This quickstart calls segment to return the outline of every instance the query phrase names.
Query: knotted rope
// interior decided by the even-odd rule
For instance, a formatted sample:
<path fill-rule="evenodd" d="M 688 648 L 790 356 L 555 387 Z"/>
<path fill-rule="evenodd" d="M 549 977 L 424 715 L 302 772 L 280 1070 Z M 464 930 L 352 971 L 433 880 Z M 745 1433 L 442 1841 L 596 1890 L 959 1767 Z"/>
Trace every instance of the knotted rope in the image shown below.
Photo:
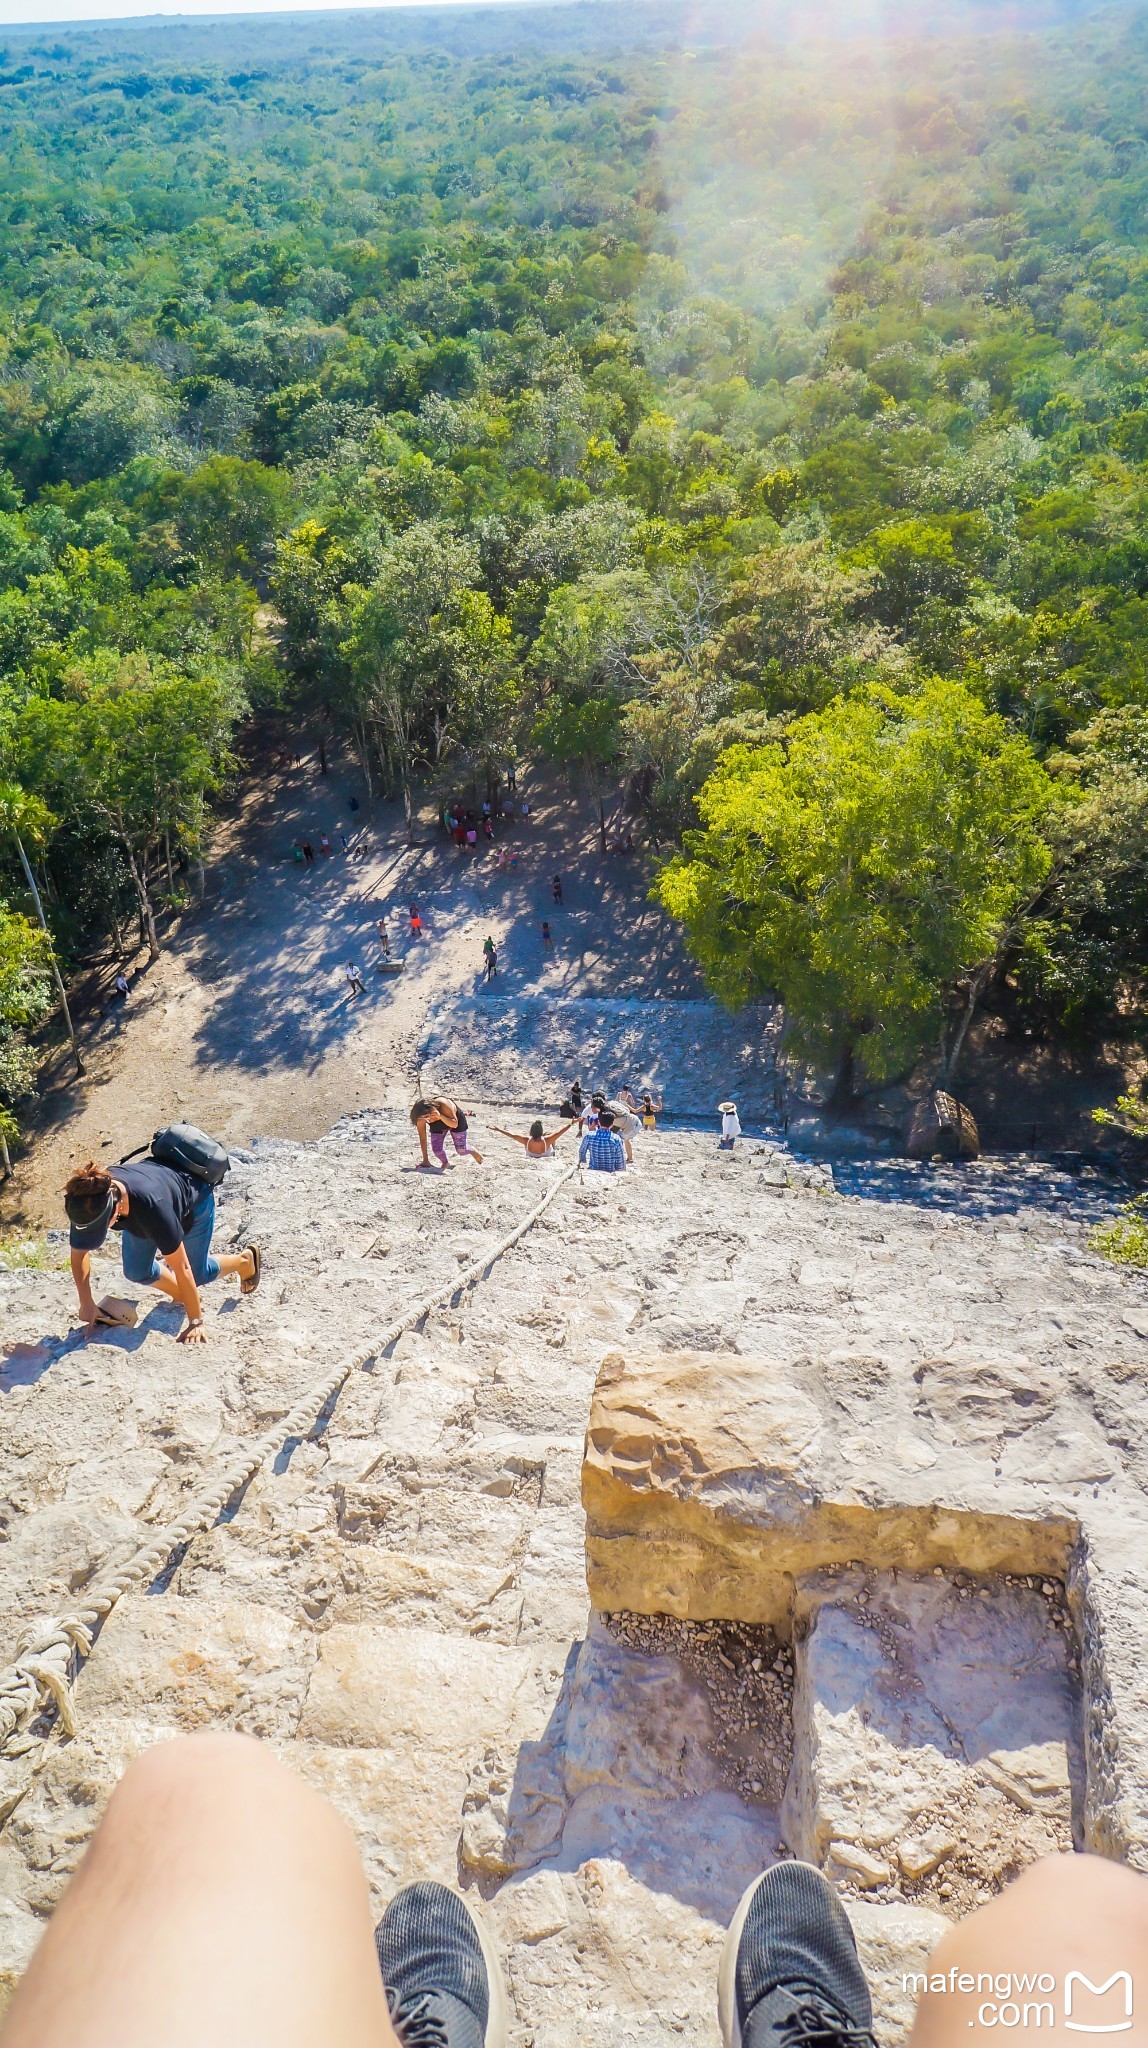
<path fill-rule="evenodd" d="M 532 1228 L 577 1169 L 577 1161 L 563 1171 L 540 1200 L 512 1231 L 461 1273 L 403 1312 L 373 1345 L 350 1356 L 302 1397 L 286 1416 L 227 1465 L 177 1519 L 159 1529 L 152 1540 L 127 1560 L 94 1581 L 85 1605 L 64 1616 L 40 1616 L 21 1632 L 15 1661 L 0 1673 L 0 1754 L 19 1755 L 36 1745 L 29 1725 L 54 1706 L 66 1735 L 77 1733 L 73 1687 L 79 1664 L 90 1654 L 97 1630 L 119 1600 L 134 1586 L 152 1582 L 172 1554 L 215 1522 L 224 1506 L 289 1439 L 309 1436 L 328 1404 L 333 1406 L 345 1383 L 436 1308 L 474 1285 Z"/>

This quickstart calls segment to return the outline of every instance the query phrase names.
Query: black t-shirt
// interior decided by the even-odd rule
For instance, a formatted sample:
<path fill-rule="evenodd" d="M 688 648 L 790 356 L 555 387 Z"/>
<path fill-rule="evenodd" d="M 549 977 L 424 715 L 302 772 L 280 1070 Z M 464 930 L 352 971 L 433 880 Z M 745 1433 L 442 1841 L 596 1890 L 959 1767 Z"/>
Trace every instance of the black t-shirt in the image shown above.
<path fill-rule="evenodd" d="M 452 1128 L 460 1132 L 465 1132 L 468 1128 L 467 1116 L 460 1106 L 454 1104 L 457 1120 L 455 1126 L 449 1126 L 439 1118 L 431 1118 L 428 1129 L 435 1135 L 445 1135 L 448 1130 Z"/>
<path fill-rule="evenodd" d="M 128 1214 L 113 1226 L 150 1242 L 165 1256 L 178 1249 L 191 1225 L 196 1202 L 203 1193 L 205 1184 L 189 1174 L 153 1161 L 148 1160 L 114 1167 L 112 1177 L 124 1186 L 129 1196 Z"/>

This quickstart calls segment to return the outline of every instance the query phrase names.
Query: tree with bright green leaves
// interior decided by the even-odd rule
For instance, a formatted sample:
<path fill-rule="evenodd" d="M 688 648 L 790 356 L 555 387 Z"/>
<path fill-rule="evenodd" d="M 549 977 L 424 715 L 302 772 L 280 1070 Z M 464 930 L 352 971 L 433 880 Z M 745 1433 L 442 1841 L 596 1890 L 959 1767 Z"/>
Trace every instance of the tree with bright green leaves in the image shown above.
<path fill-rule="evenodd" d="M 11 1106 L 31 1091 L 36 1065 L 35 1056 L 27 1042 L 26 1032 L 42 1021 L 50 1006 L 50 944 L 44 932 L 0 899 L 0 1157 L 6 1170 L 10 1170 L 8 1145 L 18 1132 Z"/>
<path fill-rule="evenodd" d="M 340 649 L 349 666 L 359 713 L 380 733 L 402 789 L 408 844 L 413 841 L 413 781 L 419 765 L 438 767 L 456 747 L 470 745 L 476 758 L 488 759 L 501 733 L 505 742 L 514 695 L 511 683 L 509 627 L 479 588 L 479 555 L 473 543 L 432 522 L 419 522 L 397 538 L 381 557 L 377 573 L 368 588 L 349 586 L 344 595 L 345 636 Z"/>
<path fill-rule="evenodd" d="M 55 821 L 45 805 L 36 797 L 10 783 L 0 783 L 0 835 L 8 834 L 12 839 L 48 950 L 48 955 L 66 1029 L 71 1043 L 77 1074 L 83 1074 L 84 1068 L 65 987 L 28 849 L 42 847 L 48 842 Z"/>
<path fill-rule="evenodd" d="M 578 770 L 594 802 L 603 853 L 607 846 L 606 801 L 616 787 L 623 756 L 623 706 L 636 690 L 646 685 L 636 658 L 654 646 L 667 609 L 664 596 L 644 570 L 623 569 L 588 574 L 557 588 L 549 600 L 533 650 L 533 663 L 546 694 L 533 728 L 534 742 L 548 759 Z"/>
<path fill-rule="evenodd" d="M 901 694 L 879 686 L 801 718 L 778 743 L 727 752 L 697 799 L 702 826 L 658 878 L 657 895 L 684 927 L 716 993 L 730 1005 L 773 994 L 784 1004 L 788 1038 L 798 1051 L 834 1067 L 833 1105 L 843 1108 L 855 1093 L 859 1073 L 875 1083 L 907 1070 L 928 1044 L 942 1041 L 942 1067 L 951 1070 L 953 1047 L 944 1033 L 957 985 L 979 985 L 1019 912 L 1040 887 L 1051 861 L 1043 830 L 1054 796 L 1048 779 L 1026 744 L 959 683 L 935 680 Z"/>
<path fill-rule="evenodd" d="M 160 950 L 151 891 L 151 870 L 162 854 L 170 886 L 172 843 L 199 851 L 207 796 L 217 788 L 229 762 L 231 733 L 244 704 L 227 675 L 185 675 L 139 655 L 99 664 L 73 678 L 73 693 L 65 698 L 29 698 L 17 725 L 14 751 L 25 781 L 60 813 L 100 818 L 121 847 L 136 891 L 141 929 L 153 960 Z"/>
<path fill-rule="evenodd" d="M 617 782 L 617 766 L 623 751 L 622 706 L 612 697 L 592 698 L 576 703 L 557 696 L 541 710 L 533 727 L 533 740 L 545 757 L 566 766 L 575 765 L 584 778 L 596 810 L 602 852 L 607 850 L 606 798 Z"/>
<path fill-rule="evenodd" d="M 666 602 L 646 571 L 622 568 L 602 573 L 591 573 L 559 586 L 550 597 L 533 650 L 534 668 L 547 684 L 573 699 L 611 691 L 624 697 L 641 679 L 633 664 L 635 655 L 655 644 Z"/>
<path fill-rule="evenodd" d="M 1103 1127 L 1115 1128 L 1125 1134 L 1148 1140 L 1148 1103 L 1130 1095 L 1120 1095 L 1113 1109 L 1099 1108 L 1092 1112 L 1094 1121 Z"/>
<path fill-rule="evenodd" d="M 291 482 L 282 470 L 232 455 L 218 454 L 199 464 L 181 485 L 178 502 L 180 523 L 197 558 L 223 576 L 242 574 L 252 578 L 267 567 L 275 537 L 285 527 L 292 494 Z"/>

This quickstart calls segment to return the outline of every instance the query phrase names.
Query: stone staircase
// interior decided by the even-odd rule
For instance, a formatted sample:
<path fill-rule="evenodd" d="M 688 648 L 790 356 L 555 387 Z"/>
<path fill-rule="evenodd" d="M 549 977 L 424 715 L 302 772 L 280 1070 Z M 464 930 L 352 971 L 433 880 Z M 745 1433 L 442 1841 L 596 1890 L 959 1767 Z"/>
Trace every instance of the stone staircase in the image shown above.
<path fill-rule="evenodd" d="M 785 1847 L 795 1805 L 810 1810 L 815 1673 L 786 1619 L 646 1615 L 588 1599 L 580 1486 L 584 1432 L 604 1357 L 680 1353 L 796 1362 L 839 1436 L 875 1359 L 909 1373 L 927 1359 L 1010 1361 L 1015 1377 L 1071 1379 L 1114 1474 L 1134 1490 L 1145 1480 L 1144 1286 L 1090 1258 L 1073 1223 L 1040 1209 L 1001 1221 L 990 1202 L 953 1216 L 916 1202 L 841 1197 L 824 1171 L 780 1175 L 770 1149 L 720 1154 L 710 1136 L 661 1132 L 637 1140 L 633 1176 L 570 1181 L 541 1220 L 481 1281 L 352 1378 L 316 1440 L 291 1444 L 145 1594 L 128 1595 L 112 1614 L 75 1689 L 80 1734 L 0 1762 L 0 1989 L 17 1976 L 127 1761 L 150 1743 L 210 1724 L 263 1737 L 335 1802 L 356 1832 L 376 1907 L 416 1874 L 464 1884 L 486 1899 L 508 1962 L 516 2048 L 717 2042 L 714 1984 L 722 1931 L 746 1882 Z M 555 1173 L 491 1138 L 485 1166 L 424 1175 L 404 1117 L 349 1117 L 318 1145 L 255 1144 L 224 1186 L 220 1237 L 264 1243 L 265 1284 L 251 1300 L 213 1292 L 207 1348 L 176 1348 L 169 1309 L 86 1347 L 64 1342 L 71 1283 L 60 1270 L 0 1273 L 0 1656 L 32 1614 L 62 1611 L 108 1556 L 127 1556 L 151 1526 L 169 1519 L 237 1440 L 258 1435 L 335 1362 L 506 1235 Z M 836 1863 L 870 1965 L 885 2040 L 902 2037 L 912 2001 L 902 1986 L 958 1906 L 893 1882 L 875 1887 Z M 827 1649 L 835 1622 L 824 1602 L 809 1633 Z M 865 1586 L 836 1591 L 845 1627 Z"/>

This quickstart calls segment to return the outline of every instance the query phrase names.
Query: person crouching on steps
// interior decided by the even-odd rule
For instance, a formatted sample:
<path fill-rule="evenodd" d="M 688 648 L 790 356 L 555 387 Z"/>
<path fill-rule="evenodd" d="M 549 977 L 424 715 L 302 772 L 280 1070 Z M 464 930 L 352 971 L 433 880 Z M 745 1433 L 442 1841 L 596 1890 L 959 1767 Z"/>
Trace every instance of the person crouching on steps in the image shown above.
<path fill-rule="evenodd" d="M 449 1132 L 456 1153 L 470 1157 L 481 1166 L 483 1162 L 482 1154 L 468 1144 L 468 1118 L 460 1105 L 448 1098 L 419 1099 L 412 1106 L 410 1120 L 418 1132 L 422 1156 L 422 1166 L 430 1167 L 427 1138 L 441 1170 L 447 1170 L 446 1137 Z"/>
<path fill-rule="evenodd" d="M 64 1189 L 64 1207 L 69 1220 L 71 1268 L 79 1300 L 80 1316 L 88 1335 L 101 1324 L 114 1324 L 114 1319 L 102 1314 L 91 1290 L 91 1252 L 102 1246 L 111 1228 L 121 1233 L 123 1273 L 133 1283 L 153 1286 L 184 1309 L 188 1320 L 177 1341 L 193 1345 L 206 1341 L 199 1289 L 217 1278 L 238 1274 L 243 1294 L 254 1293 L 261 1275 L 261 1254 L 257 1245 L 216 1259 L 210 1249 L 215 1217 L 214 1188 L 193 1175 L 150 1159 L 116 1166 L 114 1172 L 92 1161 L 71 1176 Z"/>

